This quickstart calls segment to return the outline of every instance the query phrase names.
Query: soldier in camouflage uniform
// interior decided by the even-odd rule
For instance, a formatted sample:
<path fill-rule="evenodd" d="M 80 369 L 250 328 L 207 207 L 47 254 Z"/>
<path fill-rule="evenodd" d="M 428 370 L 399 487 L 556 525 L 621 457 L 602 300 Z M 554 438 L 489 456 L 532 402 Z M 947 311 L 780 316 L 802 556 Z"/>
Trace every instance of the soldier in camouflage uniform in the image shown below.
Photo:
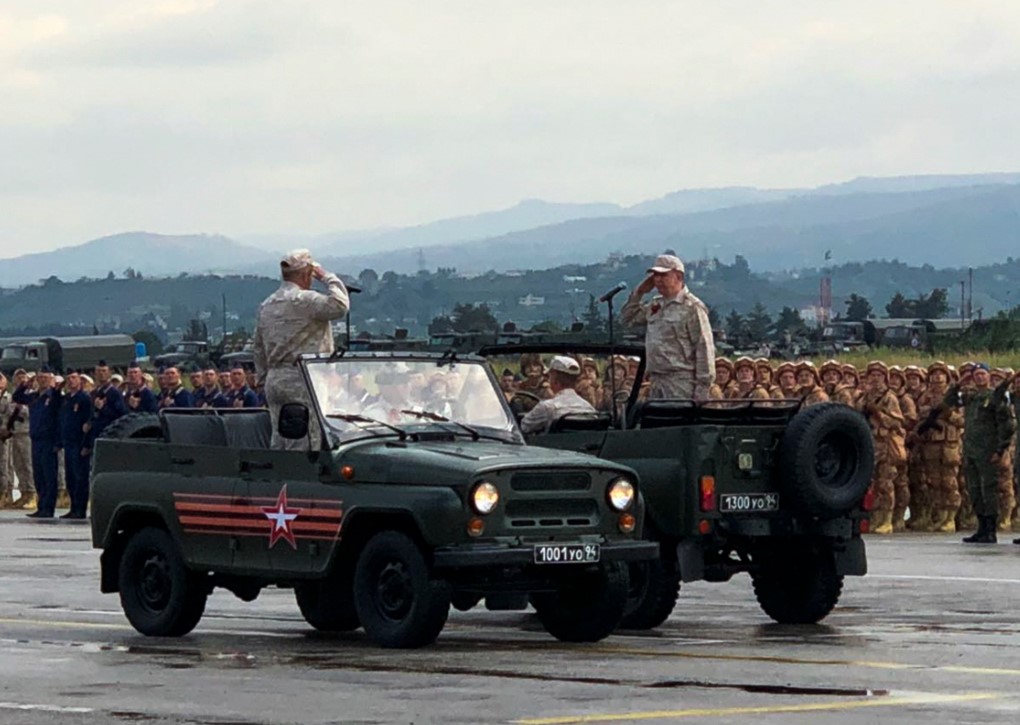
<path fill-rule="evenodd" d="M 777 384 L 772 393 L 773 399 L 794 399 L 798 398 L 799 388 L 797 384 L 797 374 L 796 365 L 791 362 L 783 362 L 776 368 L 776 380 Z"/>
<path fill-rule="evenodd" d="M 10 449 L 8 442 L 14 433 L 7 426 L 13 409 L 13 405 L 9 391 L 7 378 L 0 372 L 0 509 L 13 507 L 13 470 L 10 464 Z"/>
<path fill-rule="evenodd" d="M 930 513 L 925 517 L 925 512 L 929 511 L 928 503 L 923 496 L 919 499 L 914 498 L 914 491 L 921 487 L 910 485 L 910 461 L 911 455 L 909 451 L 901 466 L 898 467 L 895 488 L 897 492 L 897 501 L 894 507 L 893 522 L 894 531 L 899 532 L 905 530 L 906 526 L 905 520 L 906 504 L 900 504 L 904 500 L 909 501 L 913 520 L 915 513 L 919 520 L 915 527 L 925 529 L 930 527 Z M 915 399 L 907 392 L 905 372 L 901 366 L 890 366 L 888 375 L 889 387 L 897 397 L 904 420 L 904 434 L 906 439 L 910 438 L 919 421 Z"/>
<path fill-rule="evenodd" d="M 943 362 L 937 361 L 929 366 L 927 373 L 928 386 L 918 399 L 917 406 L 918 417 L 922 422 L 914 431 L 914 451 L 918 452 L 917 464 L 923 501 L 930 505 L 930 530 L 949 533 L 956 532 L 956 519 L 961 503 L 958 478 L 962 460 L 962 435 L 964 420 L 963 410 L 954 407 L 948 408 L 942 407 L 951 379 L 951 369 Z M 918 530 L 929 530 L 926 526 Z"/>
<path fill-rule="evenodd" d="M 973 535 L 964 539 L 964 543 L 995 543 L 999 509 L 998 484 L 998 466 L 1008 450 L 1016 433 L 1016 419 L 1008 397 L 991 387 L 988 365 L 976 363 L 971 375 L 973 386 L 970 390 L 951 387 L 943 401 L 943 407 L 963 407 L 965 420 L 963 465 L 969 493 L 978 522 L 978 529 Z"/>
<path fill-rule="evenodd" d="M 30 434 L 29 411 L 27 406 L 12 403 L 9 416 L 6 422 L 13 434 L 7 443 L 10 450 L 11 468 L 18 480 L 18 488 L 20 495 L 17 501 L 12 503 L 11 507 L 21 509 L 34 509 L 37 505 L 38 499 L 35 488 Z M 29 374 L 23 369 L 17 369 L 13 375 L 8 387 L 17 388 L 29 380 Z"/>
<path fill-rule="evenodd" d="M 837 387 L 835 401 L 859 410 L 860 401 L 863 393 L 860 383 L 859 373 L 854 365 L 847 363 L 842 365 L 842 370 L 843 378 L 841 386 Z"/>
<path fill-rule="evenodd" d="M 335 350 L 331 322 L 346 315 L 350 305 L 348 292 L 339 277 L 326 271 L 313 260 L 309 251 L 301 248 L 290 253 L 280 261 L 282 281 L 280 288 L 266 299 L 258 310 L 254 344 L 254 360 L 259 386 L 264 384 L 273 426 L 272 447 L 295 450 L 317 449 L 321 443 L 321 432 L 316 415 L 310 415 L 308 441 L 282 439 L 276 431 L 280 409 L 287 403 L 300 402 L 312 407 L 305 382 L 295 362 L 300 355 L 307 353 L 331 353 Z M 328 291 L 324 294 L 310 289 L 314 278 L 326 285 Z"/>
<path fill-rule="evenodd" d="M 997 526 L 999 532 L 1009 532 L 1012 528 L 1012 518 L 1016 503 L 1013 476 L 1013 468 L 1016 452 L 1016 442 L 1015 437 L 996 466 L 999 507 L 999 512 Z M 999 394 L 1005 396 L 1008 407 L 1013 408 L 1012 396 L 1008 389 L 1014 377 L 1014 371 L 1010 368 L 997 368 L 991 371 L 990 384 L 993 389 L 999 389 Z"/>
<path fill-rule="evenodd" d="M 821 386 L 818 372 L 814 364 L 810 361 L 800 361 L 796 367 L 798 388 L 798 395 L 802 400 L 802 407 L 806 408 L 820 403 L 829 402 L 829 397 Z"/>
<path fill-rule="evenodd" d="M 830 359 L 823 364 L 820 369 L 821 380 L 823 388 L 830 399 L 835 400 L 836 391 L 840 386 L 842 382 L 842 372 L 841 365 L 838 361 Z"/>
<path fill-rule="evenodd" d="M 875 465 L 870 492 L 872 497 L 871 532 L 878 534 L 892 534 L 894 509 L 909 506 L 909 489 L 896 490 L 897 471 L 906 461 L 904 434 L 904 420 L 897 397 L 888 387 L 888 367 L 880 361 L 873 361 L 867 365 L 867 385 L 860 402 L 861 410 L 870 423 L 875 441 Z"/>
<path fill-rule="evenodd" d="M 776 392 L 778 388 L 774 381 L 774 373 L 770 359 L 763 357 L 754 359 L 758 384 L 769 393 L 770 397 L 776 397 Z"/>
<path fill-rule="evenodd" d="M 734 365 L 729 359 L 722 357 L 717 357 L 715 362 L 716 376 L 715 382 L 710 391 L 710 399 L 719 399 L 728 398 L 731 391 L 736 388 L 736 383 L 734 379 Z"/>
<path fill-rule="evenodd" d="M 621 310 L 621 320 L 627 326 L 644 326 L 647 373 L 650 381 L 649 399 L 671 398 L 707 400 L 715 380 L 715 347 L 707 307 L 685 287 L 685 270 L 682 260 L 666 253 L 657 257 L 646 278 L 638 285 Z M 655 288 L 660 294 L 648 304 L 642 304 L 642 297 Z"/>
<path fill-rule="evenodd" d="M 747 399 L 768 400 L 770 396 L 769 392 L 758 382 L 755 361 L 748 357 L 740 357 L 734 362 L 735 386 L 731 387 L 726 397 L 730 399 Z"/>

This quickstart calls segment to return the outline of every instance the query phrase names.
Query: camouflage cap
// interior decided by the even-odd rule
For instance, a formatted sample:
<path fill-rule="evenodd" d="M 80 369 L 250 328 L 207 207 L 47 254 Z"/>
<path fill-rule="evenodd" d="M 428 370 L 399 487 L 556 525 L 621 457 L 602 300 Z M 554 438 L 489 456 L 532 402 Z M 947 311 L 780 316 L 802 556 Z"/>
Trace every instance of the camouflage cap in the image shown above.
<path fill-rule="evenodd" d="M 947 375 L 950 378 L 955 371 L 948 364 L 941 360 L 937 360 L 929 365 L 927 370 L 928 376 L 937 371 L 941 371 Z"/>
<path fill-rule="evenodd" d="M 869 374 L 876 371 L 882 373 L 884 377 L 888 378 L 890 371 L 889 367 L 883 362 L 879 360 L 874 360 L 869 362 L 866 368 L 866 373 Z"/>
<path fill-rule="evenodd" d="M 958 373 L 962 375 L 967 373 L 971 371 L 978 364 L 973 361 L 966 361 L 960 365 L 957 369 Z"/>
<path fill-rule="evenodd" d="M 844 375 L 849 373 L 859 377 L 859 372 L 855 365 L 848 363 L 843 363 L 841 366 L 841 370 Z"/>
<path fill-rule="evenodd" d="M 927 376 L 925 369 L 917 365 L 912 364 L 904 367 L 904 375 L 907 377 L 916 376 L 924 380 Z"/>
<path fill-rule="evenodd" d="M 757 368 L 768 368 L 771 372 L 772 368 L 771 361 L 765 357 L 759 357 L 754 360 L 754 363 Z"/>
<path fill-rule="evenodd" d="M 733 364 L 734 372 L 742 368 L 747 368 L 753 371 L 756 369 L 755 361 L 751 358 L 746 356 L 741 356 Z"/>
<path fill-rule="evenodd" d="M 646 270 L 651 273 L 665 273 L 671 271 L 685 272 L 685 268 L 684 264 L 677 256 L 669 254 L 664 254 L 656 257 L 653 265 Z"/>
<path fill-rule="evenodd" d="M 309 250 L 303 248 L 292 250 L 281 258 L 280 263 L 281 269 L 289 271 L 296 271 L 316 264 Z"/>
<path fill-rule="evenodd" d="M 721 367 L 725 368 L 734 369 L 734 363 L 727 358 L 723 357 L 716 357 L 715 364 L 717 368 Z"/>
<path fill-rule="evenodd" d="M 549 370 L 566 374 L 570 376 L 576 376 L 580 374 L 581 370 L 579 363 L 573 358 L 566 356 L 555 356 L 550 363 Z"/>
<path fill-rule="evenodd" d="M 787 371 L 795 374 L 797 370 L 797 366 L 792 362 L 787 361 L 782 363 L 776 368 L 776 372 L 777 376 L 782 374 Z"/>
<path fill-rule="evenodd" d="M 824 374 L 829 371 L 842 372 L 842 367 L 840 363 L 833 359 L 825 361 L 820 368 L 820 373 Z"/>

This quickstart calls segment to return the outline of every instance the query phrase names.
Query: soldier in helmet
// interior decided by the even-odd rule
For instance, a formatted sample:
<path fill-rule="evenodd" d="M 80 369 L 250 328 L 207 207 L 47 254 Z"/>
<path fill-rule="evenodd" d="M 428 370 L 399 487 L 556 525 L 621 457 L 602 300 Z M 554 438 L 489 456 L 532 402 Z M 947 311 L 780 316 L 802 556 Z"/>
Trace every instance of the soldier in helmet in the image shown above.
<path fill-rule="evenodd" d="M 797 382 L 797 374 L 796 365 L 791 362 L 783 362 L 777 367 L 776 374 L 777 385 L 772 394 L 773 399 L 794 399 L 798 398 L 799 388 Z"/>
<path fill-rule="evenodd" d="M 802 407 L 808 407 L 829 401 L 829 397 L 821 386 L 818 372 L 814 364 L 810 361 L 804 360 L 797 364 L 797 371 L 798 395 L 803 401 Z"/>
<path fill-rule="evenodd" d="M 941 407 L 951 381 L 951 367 L 940 360 L 930 365 L 927 371 L 927 387 L 917 401 L 918 418 L 923 422 L 914 430 L 915 448 L 918 452 L 918 472 L 923 492 L 921 501 L 930 507 L 931 530 L 951 533 L 956 531 L 956 519 L 961 503 L 961 498 L 958 479 L 962 458 L 962 435 L 964 418 L 962 409 Z M 923 508 L 920 513 L 921 518 L 926 513 Z M 917 530 L 929 530 L 925 527 Z"/>
<path fill-rule="evenodd" d="M 998 532 L 1009 532 L 1012 528 L 1012 517 L 1016 504 L 1013 476 L 1013 464 L 1016 453 L 1016 441 L 1014 437 L 1000 461 L 996 465 L 999 505 Z M 990 385 L 1001 396 L 1006 400 L 1007 407 L 1013 408 L 1012 396 L 1008 389 L 1014 378 L 1014 371 L 1010 368 L 994 368 L 990 374 Z"/>
<path fill-rule="evenodd" d="M 776 397 L 778 387 L 774 381 L 774 372 L 770 360 L 765 357 L 759 357 L 754 360 L 758 384 L 769 393 L 770 397 Z"/>
<path fill-rule="evenodd" d="M 860 402 L 861 410 L 870 423 L 875 441 L 875 467 L 871 487 L 873 502 L 871 532 L 878 534 L 893 533 L 894 512 L 904 511 L 909 502 L 909 489 L 897 489 L 897 469 L 907 461 L 904 437 L 904 420 L 897 397 L 888 387 L 888 367 L 880 361 L 872 361 L 866 368 L 867 384 Z"/>
<path fill-rule="evenodd" d="M 863 395 L 863 391 L 861 387 L 859 374 L 856 367 L 851 364 L 847 363 L 842 365 L 842 382 L 836 391 L 836 401 L 853 408 L 858 409 Z"/>
<path fill-rule="evenodd" d="M 737 386 L 734 380 L 734 364 L 727 358 L 721 357 L 717 357 L 715 361 L 715 370 L 716 372 L 715 383 L 711 386 L 709 398 L 714 399 L 721 399 L 729 397 L 729 392 Z"/>
<path fill-rule="evenodd" d="M 896 395 L 904 418 L 904 432 L 906 439 L 910 439 L 918 423 L 918 415 L 914 398 L 908 394 L 904 368 L 895 365 L 889 367 L 888 377 L 890 390 Z M 911 487 L 909 467 L 911 453 L 907 452 L 906 458 L 897 470 L 897 478 L 895 486 L 897 492 L 906 491 L 903 498 L 910 501 L 912 520 L 914 513 L 927 508 L 927 504 L 923 496 L 919 499 L 913 498 L 913 493 L 919 486 Z M 906 527 L 904 519 L 906 506 L 896 505 L 894 509 L 893 523 L 894 531 L 903 531 Z M 925 523 L 922 516 L 920 521 L 914 525 L 924 527 Z"/>
<path fill-rule="evenodd" d="M 823 389 L 827 395 L 831 400 L 835 400 L 836 391 L 840 386 L 842 382 L 842 371 L 840 363 L 835 360 L 830 359 L 824 363 L 819 370 Z"/>
<path fill-rule="evenodd" d="M 767 400 L 771 397 L 768 392 L 758 381 L 754 361 L 748 357 L 740 357 L 734 363 L 734 374 L 736 378 L 735 386 L 731 387 L 726 397 L 730 399 L 748 399 Z"/>

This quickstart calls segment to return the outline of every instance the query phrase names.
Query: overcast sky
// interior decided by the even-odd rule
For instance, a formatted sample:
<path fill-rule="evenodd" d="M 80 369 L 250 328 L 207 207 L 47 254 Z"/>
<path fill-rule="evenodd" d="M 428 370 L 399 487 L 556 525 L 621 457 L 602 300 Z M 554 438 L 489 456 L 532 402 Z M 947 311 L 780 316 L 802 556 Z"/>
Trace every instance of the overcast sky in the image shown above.
<path fill-rule="evenodd" d="M 677 189 L 726 185 L 799 186 L 846 180 L 857 175 L 1020 171 L 1020 1 L 699 1 L 418 0 L 411 2 L 148 0 L 0 0 L 0 257 L 50 249 L 121 231 L 253 233 L 315 233 L 415 223 L 513 205 L 522 198 L 633 203 Z"/>

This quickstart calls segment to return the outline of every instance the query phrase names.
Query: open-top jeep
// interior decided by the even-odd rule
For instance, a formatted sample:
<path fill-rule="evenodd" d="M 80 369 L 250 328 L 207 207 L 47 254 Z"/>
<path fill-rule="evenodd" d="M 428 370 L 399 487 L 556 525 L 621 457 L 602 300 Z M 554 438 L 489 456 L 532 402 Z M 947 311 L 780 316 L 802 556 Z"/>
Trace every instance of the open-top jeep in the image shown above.
<path fill-rule="evenodd" d="M 485 360 L 426 354 L 351 353 L 302 359 L 299 363 L 315 406 L 289 404 L 281 410 L 278 432 L 285 440 L 308 437 L 310 414 L 321 427 L 320 451 L 270 449 L 271 427 L 268 410 L 164 410 L 160 416 L 132 415 L 117 421 L 97 443 L 92 474 L 92 544 L 101 550 L 101 590 L 118 593 L 131 625 L 146 635 L 177 636 L 188 633 L 202 616 L 208 595 L 217 585 L 250 602 L 265 586 L 293 587 L 302 616 L 316 629 L 341 632 L 362 626 L 370 639 L 385 647 L 414 647 L 432 643 L 444 626 L 451 605 L 466 610 L 484 599 L 489 609 L 523 609 L 530 600 L 546 630 L 564 641 L 595 641 L 612 633 L 623 615 L 628 586 L 628 563 L 656 558 L 657 546 L 640 538 L 643 508 L 633 470 L 589 456 L 526 446 Z"/>
<path fill-rule="evenodd" d="M 869 427 L 860 414 L 842 405 L 824 404 L 802 409 L 799 401 L 717 400 L 700 404 L 684 400 L 640 401 L 640 384 L 644 371 L 644 346 L 639 343 L 609 344 L 578 343 L 494 345 L 480 351 L 498 368 L 525 354 L 571 354 L 593 358 L 599 370 L 605 370 L 606 398 L 613 399 L 609 386 L 619 387 L 607 413 L 566 416 L 545 431 L 529 436 L 529 443 L 558 449 L 581 451 L 630 466 L 639 473 L 646 505 L 645 537 L 661 543 L 661 559 L 631 565 L 631 595 L 622 626 L 637 629 L 659 626 L 675 607 L 681 581 L 726 581 L 739 572 L 749 572 L 762 610 L 781 623 L 814 623 L 825 617 L 837 603 L 845 576 L 866 574 L 866 554 L 860 531 L 868 518 L 863 506 L 874 463 L 874 450 Z M 614 384 L 609 362 L 614 353 L 640 360 L 634 379 L 625 385 L 622 370 Z"/>

